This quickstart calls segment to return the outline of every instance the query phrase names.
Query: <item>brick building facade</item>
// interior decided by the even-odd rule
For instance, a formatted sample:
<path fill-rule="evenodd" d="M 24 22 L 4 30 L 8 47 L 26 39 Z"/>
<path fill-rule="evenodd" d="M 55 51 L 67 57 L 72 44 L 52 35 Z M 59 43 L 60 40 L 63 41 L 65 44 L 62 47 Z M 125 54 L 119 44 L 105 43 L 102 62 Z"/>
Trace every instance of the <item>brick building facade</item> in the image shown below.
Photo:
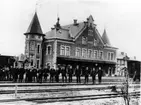
<path fill-rule="evenodd" d="M 94 20 L 92 16 L 90 15 L 86 20 L 86 21 L 78 23 L 75 19 L 73 23 L 68 25 L 62 26 L 59 22 L 60 19 L 58 18 L 56 23 L 53 28 L 49 31 L 47 33 L 43 34 L 38 17 L 36 12 L 29 27 L 26 33 L 25 32 L 26 40 L 25 55 L 29 58 L 30 62 L 29 66 L 31 67 L 35 67 L 39 68 L 41 67 L 45 68 L 48 63 L 50 66 L 54 66 L 54 69 L 58 63 L 59 64 L 71 65 L 75 67 L 76 65 L 85 66 L 105 67 L 105 72 L 108 72 L 108 69 L 114 69 L 116 64 L 116 52 L 117 48 L 116 48 L 111 45 L 105 30 L 104 31 L 103 35 L 101 36 L 96 27 L 96 24 L 94 24 Z"/>

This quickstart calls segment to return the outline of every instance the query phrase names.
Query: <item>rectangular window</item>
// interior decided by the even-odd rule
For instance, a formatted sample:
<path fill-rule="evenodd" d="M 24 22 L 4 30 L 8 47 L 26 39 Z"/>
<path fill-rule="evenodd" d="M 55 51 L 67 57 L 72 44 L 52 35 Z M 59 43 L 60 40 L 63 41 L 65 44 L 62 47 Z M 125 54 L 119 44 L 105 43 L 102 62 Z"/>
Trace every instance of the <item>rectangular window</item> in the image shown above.
<path fill-rule="evenodd" d="M 87 37 L 84 37 L 83 35 L 82 40 L 82 44 L 87 44 Z"/>
<path fill-rule="evenodd" d="M 65 55 L 65 47 L 66 46 L 62 45 L 60 47 L 60 55 Z"/>
<path fill-rule="evenodd" d="M 70 56 L 70 46 L 65 46 L 65 54 L 66 56 Z"/>
<path fill-rule="evenodd" d="M 111 60 L 114 60 L 114 55 L 115 54 L 111 53 Z"/>
<path fill-rule="evenodd" d="M 97 59 L 98 57 L 98 51 L 96 50 L 94 50 L 94 58 Z"/>
<path fill-rule="evenodd" d="M 76 56 L 79 57 L 81 56 L 81 48 L 77 47 L 76 48 Z"/>
<path fill-rule="evenodd" d="M 82 57 L 85 57 L 86 59 L 87 55 L 87 49 L 83 48 L 82 49 Z"/>
<path fill-rule="evenodd" d="M 92 58 L 92 49 L 88 49 L 88 57 L 91 58 Z"/>
<path fill-rule="evenodd" d="M 32 50 L 33 51 L 35 46 L 33 45 L 35 44 L 32 40 L 30 43 L 30 50 Z"/>
<path fill-rule="evenodd" d="M 103 59 L 103 51 L 99 51 L 99 59 Z"/>
<path fill-rule="evenodd" d="M 46 50 L 46 54 L 49 55 L 51 55 L 52 51 L 51 45 L 48 45 Z"/>
<path fill-rule="evenodd" d="M 109 61 L 110 59 L 110 52 L 109 51 L 107 56 Z"/>

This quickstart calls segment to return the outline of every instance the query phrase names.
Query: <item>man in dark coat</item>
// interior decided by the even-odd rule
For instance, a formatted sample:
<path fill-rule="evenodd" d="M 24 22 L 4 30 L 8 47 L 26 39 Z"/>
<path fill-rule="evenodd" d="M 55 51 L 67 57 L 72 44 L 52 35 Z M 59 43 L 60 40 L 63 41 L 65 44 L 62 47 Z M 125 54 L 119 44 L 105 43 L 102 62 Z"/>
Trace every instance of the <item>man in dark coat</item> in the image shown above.
<path fill-rule="evenodd" d="M 71 64 L 68 69 L 69 82 L 73 82 L 72 81 L 73 70 Z"/>
<path fill-rule="evenodd" d="M 55 70 L 53 66 L 50 70 L 50 82 L 52 82 L 53 84 L 55 74 Z"/>
<path fill-rule="evenodd" d="M 99 67 L 98 72 L 98 78 L 99 84 L 101 84 L 103 71 L 102 71 L 101 67 Z"/>
<path fill-rule="evenodd" d="M 50 69 L 49 65 L 47 68 L 43 69 L 44 74 L 43 72 L 44 80 L 46 83 L 47 81 L 47 79 L 49 74 L 48 74 Z"/>
<path fill-rule="evenodd" d="M 81 83 L 80 74 L 81 76 L 81 71 L 79 67 L 79 65 L 77 65 L 75 71 L 76 79 L 77 83 Z"/>
<path fill-rule="evenodd" d="M 95 84 L 96 79 L 96 75 L 97 73 L 95 68 L 93 68 L 91 72 L 92 80 L 93 84 Z"/>
<path fill-rule="evenodd" d="M 33 82 L 36 82 L 37 80 L 37 69 L 35 68 L 33 68 L 32 72 L 33 78 Z"/>
<path fill-rule="evenodd" d="M 60 74 L 59 67 L 56 67 L 55 75 L 55 79 L 58 84 L 59 81 L 59 76 Z"/>
<path fill-rule="evenodd" d="M 24 68 L 20 68 L 19 71 L 19 82 L 23 82 L 23 77 L 25 72 Z"/>
<path fill-rule="evenodd" d="M 85 83 L 88 83 L 89 77 L 89 69 L 90 68 L 86 67 L 85 72 L 84 76 L 85 74 Z"/>
<path fill-rule="evenodd" d="M 30 69 L 27 71 L 28 77 L 28 82 L 30 82 L 31 84 L 32 80 L 32 69 Z"/>
<path fill-rule="evenodd" d="M 67 67 L 66 69 L 65 66 L 60 67 L 63 69 L 61 69 L 62 77 L 62 82 L 65 82 L 63 81 L 67 82 L 67 75 L 66 77 L 67 71 L 66 72 Z M 64 79 L 65 79 L 65 80 L 64 81 Z"/>
<path fill-rule="evenodd" d="M 39 81 L 37 82 L 42 83 L 43 71 L 43 69 L 39 69 L 38 74 Z"/>

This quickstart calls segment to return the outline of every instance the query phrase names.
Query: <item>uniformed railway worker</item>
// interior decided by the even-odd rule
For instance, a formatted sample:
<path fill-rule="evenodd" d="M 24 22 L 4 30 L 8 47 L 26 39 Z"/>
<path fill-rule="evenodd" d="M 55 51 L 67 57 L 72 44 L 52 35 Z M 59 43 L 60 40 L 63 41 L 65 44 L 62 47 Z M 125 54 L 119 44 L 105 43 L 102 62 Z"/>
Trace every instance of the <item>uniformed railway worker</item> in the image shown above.
<path fill-rule="evenodd" d="M 92 80 L 93 84 L 95 84 L 97 71 L 96 70 L 94 67 L 91 72 Z"/>
<path fill-rule="evenodd" d="M 55 70 L 53 66 L 50 70 L 50 82 L 52 82 L 53 84 L 55 74 Z"/>
<path fill-rule="evenodd" d="M 75 70 L 76 80 L 77 83 L 81 83 L 80 74 L 81 76 L 81 71 L 79 67 L 79 65 L 77 65 Z"/>
<path fill-rule="evenodd" d="M 36 82 L 37 80 L 37 69 L 35 68 L 34 67 L 32 71 L 33 79 L 32 78 L 33 82 Z"/>
<path fill-rule="evenodd" d="M 50 67 L 48 66 L 47 68 L 43 69 L 43 73 L 44 81 L 47 82 L 47 79 L 49 75 L 48 72 L 49 74 Z"/>
<path fill-rule="evenodd" d="M 101 67 L 99 67 L 98 72 L 98 78 L 99 84 L 101 84 L 103 71 L 102 71 Z"/>
<path fill-rule="evenodd" d="M 57 82 L 59 82 L 59 76 L 60 74 L 59 67 L 56 67 L 55 76 L 56 83 Z"/>
<path fill-rule="evenodd" d="M 64 66 L 61 67 L 62 78 L 62 82 L 67 82 L 67 75 L 66 77 L 67 72 L 66 69 L 68 69 Z"/>
<path fill-rule="evenodd" d="M 73 70 L 71 65 L 69 65 L 68 70 L 68 78 L 69 82 L 73 82 L 72 81 Z"/>
<path fill-rule="evenodd" d="M 89 69 L 90 68 L 86 67 L 85 72 L 84 76 L 85 74 L 85 83 L 88 83 L 89 79 Z"/>

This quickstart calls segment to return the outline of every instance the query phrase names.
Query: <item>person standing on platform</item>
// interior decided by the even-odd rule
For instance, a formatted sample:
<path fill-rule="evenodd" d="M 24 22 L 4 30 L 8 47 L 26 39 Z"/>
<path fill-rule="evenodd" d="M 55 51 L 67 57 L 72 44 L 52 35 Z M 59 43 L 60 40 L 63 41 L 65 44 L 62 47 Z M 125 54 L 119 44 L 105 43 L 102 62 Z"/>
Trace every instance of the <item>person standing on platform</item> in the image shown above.
<path fill-rule="evenodd" d="M 85 74 L 85 83 L 88 83 L 89 77 L 89 69 L 90 68 L 86 67 L 85 72 L 84 76 Z"/>
<path fill-rule="evenodd" d="M 43 72 L 44 81 L 47 82 L 47 80 L 49 73 L 48 75 L 50 68 L 49 66 L 43 70 L 44 74 Z"/>
<path fill-rule="evenodd" d="M 79 65 L 77 65 L 75 70 L 76 80 L 77 83 L 81 83 L 80 74 L 81 76 L 81 71 L 79 67 Z"/>
<path fill-rule="evenodd" d="M 55 79 L 57 83 L 59 82 L 59 78 L 60 72 L 58 67 L 56 67 L 55 75 Z"/>
<path fill-rule="evenodd" d="M 23 82 L 23 77 L 25 72 L 24 68 L 20 68 L 19 71 L 19 82 Z"/>
<path fill-rule="evenodd" d="M 36 82 L 37 80 L 37 69 L 35 68 L 33 68 L 32 72 L 33 78 L 33 82 Z"/>
<path fill-rule="evenodd" d="M 68 69 L 69 82 L 73 82 L 72 81 L 73 70 L 71 64 Z"/>
<path fill-rule="evenodd" d="M 101 84 L 103 71 L 102 71 L 101 67 L 99 67 L 98 72 L 98 78 L 99 84 Z"/>
<path fill-rule="evenodd" d="M 50 70 L 50 82 L 52 82 L 52 84 L 54 80 L 55 70 L 53 66 Z"/>
<path fill-rule="evenodd" d="M 65 82 L 67 82 L 66 69 L 64 65 L 61 70 L 62 76 L 62 80 L 63 84 Z M 65 80 L 64 81 L 64 79 L 65 79 Z"/>
<path fill-rule="evenodd" d="M 93 84 L 95 84 L 96 79 L 96 75 L 97 73 L 95 68 L 93 68 L 91 72 L 92 80 Z"/>
<path fill-rule="evenodd" d="M 38 82 L 42 83 L 43 72 L 42 68 L 41 70 L 40 68 L 38 72 L 39 80 Z"/>

